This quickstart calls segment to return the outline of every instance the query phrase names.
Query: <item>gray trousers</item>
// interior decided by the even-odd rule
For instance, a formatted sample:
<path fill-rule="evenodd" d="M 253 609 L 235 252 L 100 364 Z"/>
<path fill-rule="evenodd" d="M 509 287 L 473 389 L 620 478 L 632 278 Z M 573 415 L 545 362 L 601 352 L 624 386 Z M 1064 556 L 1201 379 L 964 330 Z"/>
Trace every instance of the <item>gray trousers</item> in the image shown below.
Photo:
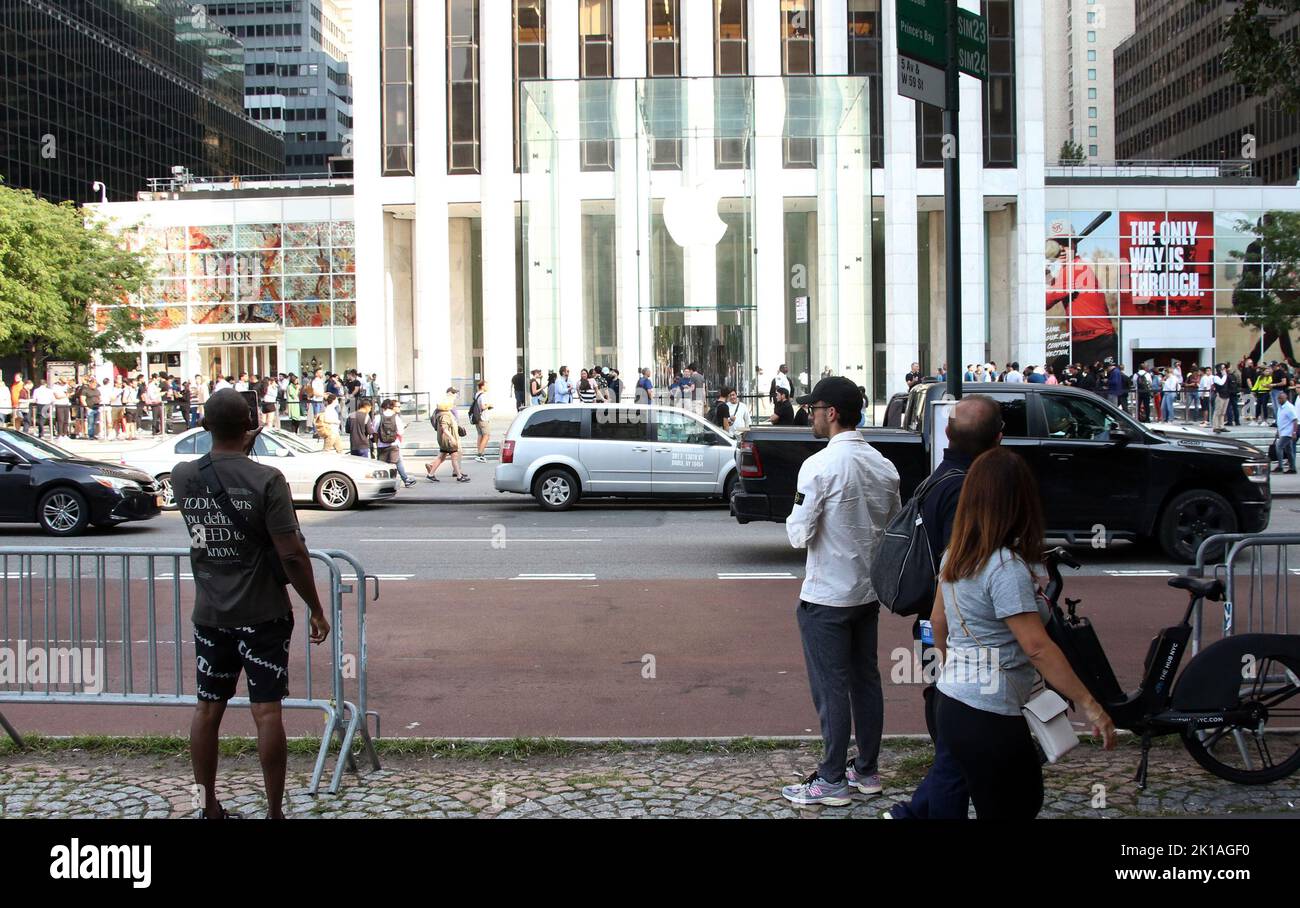
<path fill-rule="evenodd" d="M 800 601 L 797 616 L 812 696 L 818 712 L 824 745 L 824 758 L 818 774 L 830 783 L 844 779 L 851 732 L 855 732 L 858 750 L 854 769 L 863 776 L 876 773 L 883 726 L 883 694 L 877 660 L 879 603 L 848 607 L 825 606 Z"/>

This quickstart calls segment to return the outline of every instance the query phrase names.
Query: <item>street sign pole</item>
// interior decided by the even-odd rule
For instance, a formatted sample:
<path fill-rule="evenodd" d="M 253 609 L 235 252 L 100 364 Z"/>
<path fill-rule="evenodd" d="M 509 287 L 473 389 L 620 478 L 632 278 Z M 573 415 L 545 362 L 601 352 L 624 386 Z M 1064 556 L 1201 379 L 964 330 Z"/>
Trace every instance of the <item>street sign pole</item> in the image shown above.
<path fill-rule="evenodd" d="M 942 145 L 944 160 L 947 348 L 947 391 L 955 399 L 961 399 L 964 370 L 962 364 L 961 283 L 961 266 L 959 140 L 958 0 L 947 0 L 947 53 L 943 121 L 944 139 Z"/>

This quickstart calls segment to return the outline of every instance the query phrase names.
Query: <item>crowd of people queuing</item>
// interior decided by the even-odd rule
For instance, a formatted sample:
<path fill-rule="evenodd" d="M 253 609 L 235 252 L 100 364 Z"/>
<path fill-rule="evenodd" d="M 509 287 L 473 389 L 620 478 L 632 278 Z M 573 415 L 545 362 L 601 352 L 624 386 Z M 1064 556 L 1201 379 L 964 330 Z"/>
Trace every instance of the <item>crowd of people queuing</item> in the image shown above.
<path fill-rule="evenodd" d="M 121 373 L 98 380 L 89 370 L 81 377 L 49 380 L 16 374 L 10 382 L 0 410 L 11 428 L 41 437 L 90 440 L 133 440 L 144 434 L 161 436 L 169 424 L 180 430 L 200 425 L 206 399 L 223 388 L 256 393 L 263 426 L 305 430 L 324 438 L 330 425 L 341 427 L 364 400 L 377 401 L 380 393 L 376 378 L 351 369 L 341 375 L 317 369 L 314 373 L 265 375 L 218 375 L 206 380 L 197 374 L 191 380 L 167 373 Z"/>
<path fill-rule="evenodd" d="M 1052 367 L 1024 366 L 1011 362 L 1000 368 L 994 363 L 967 365 L 964 377 L 965 382 L 1024 382 L 1067 385 L 1096 393 L 1143 422 L 1164 423 L 1185 422 L 1223 432 L 1229 427 L 1248 425 L 1276 425 L 1283 396 L 1293 401 L 1299 380 L 1295 363 L 1273 361 L 1257 363 L 1247 357 L 1235 364 L 1221 363 L 1208 367 L 1193 363 L 1187 369 L 1177 359 L 1167 366 L 1140 366 L 1131 373 L 1113 361 L 1069 364 L 1058 372 Z"/>

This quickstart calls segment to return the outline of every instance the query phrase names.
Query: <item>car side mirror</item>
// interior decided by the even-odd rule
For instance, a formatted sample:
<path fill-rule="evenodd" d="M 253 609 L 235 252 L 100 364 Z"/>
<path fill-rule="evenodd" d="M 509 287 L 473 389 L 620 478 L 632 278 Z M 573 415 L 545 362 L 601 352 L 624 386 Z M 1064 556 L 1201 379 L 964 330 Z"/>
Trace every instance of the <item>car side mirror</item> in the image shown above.
<path fill-rule="evenodd" d="M 0 464 L 14 465 L 19 463 L 19 459 L 17 455 L 9 451 L 0 451 Z"/>
<path fill-rule="evenodd" d="M 284 458 L 292 456 L 292 454 L 289 450 L 282 448 L 278 448 L 275 453 L 275 457 Z"/>

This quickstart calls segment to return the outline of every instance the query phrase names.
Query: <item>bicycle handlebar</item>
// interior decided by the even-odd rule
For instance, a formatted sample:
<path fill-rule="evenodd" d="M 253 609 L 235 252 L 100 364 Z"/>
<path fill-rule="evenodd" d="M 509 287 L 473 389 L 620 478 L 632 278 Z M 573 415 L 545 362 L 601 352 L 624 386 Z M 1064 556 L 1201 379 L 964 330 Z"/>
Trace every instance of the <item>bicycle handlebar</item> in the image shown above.
<path fill-rule="evenodd" d="M 1044 591 L 1044 595 L 1050 604 L 1056 605 L 1063 587 L 1063 580 L 1060 572 L 1059 565 L 1063 564 L 1075 570 L 1081 569 L 1080 563 L 1062 547 L 1057 547 L 1044 552 L 1043 563 L 1048 573 L 1049 581 Z"/>

